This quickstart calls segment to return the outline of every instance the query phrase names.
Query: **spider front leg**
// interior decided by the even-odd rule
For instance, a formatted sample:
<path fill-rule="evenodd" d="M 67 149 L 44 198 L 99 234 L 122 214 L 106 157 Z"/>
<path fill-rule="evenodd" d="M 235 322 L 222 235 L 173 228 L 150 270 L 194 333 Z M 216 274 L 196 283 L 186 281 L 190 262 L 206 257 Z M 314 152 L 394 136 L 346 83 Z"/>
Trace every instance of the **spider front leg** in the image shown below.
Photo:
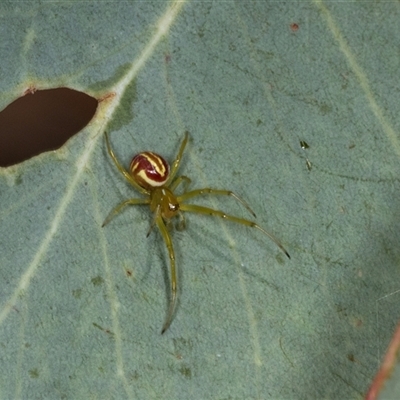
<path fill-rule="evenodd" d="M 104 221 L 102 225 L 103 228 L 107 223 L 109 223 L 111 219 L 121 211 L 125 206 L 130 205 L 141 205 L 148 204 L 150 203 L 150 199 L 129 199 L 124 201 L 119 204 L 114 208 L 113 208 Z"/>
<path fill-rule="evenodd" d="M 169 306 L 165 321 L 162 328 L 161 334 L 163 334 L 170 326 L 175 309 L 177 301 L 177 277 L 175 259 L 175 254 L 173 246 L 171 237 L 161 215 L 159 207 L 156 213 L 156 219 L 155 221 L 159 229 L 167 248 L 169 254 L 170 264 L 171 295 L 170 303 Z"/>
<path fill-rule="evenodd" d="M 179 150 L 177 156 L 172 164 L 169 177 L 166 183 L 165 184 L 167 187 L 172 182 L 178 170 L 181 160 L 184 151 L 187 143 L 188 142 L 189 134 L 186 130 L 185 135 Z"/>
<path fill-rule="evenodd" d="M 180 210 L 190 212 L 220 217 L 226 220 L 238 223 L 246 226 L 253 227 L 259 230 L 271 239 L 286 255 L 290 260 L 290 255 L 279 241 L 271 234 L 262 228 L 254 222 L 246 219 L 240 218 L 226 214 L 221 211 L 206 207 L 189 204 L 180 204 Z"/>
<path fill-rule="evenodd" d="M 133 187 L 138 191 L 143 194 L 149 194 L 149 192 L 138 184 L 133 178 L 129 172 L 123 167 L 116 157 L 112 149 L 110 144 L 109 139 L 107 132 L 105 132 L 106 143 L 108 152 L 113 161 L 117 168 Z"/>

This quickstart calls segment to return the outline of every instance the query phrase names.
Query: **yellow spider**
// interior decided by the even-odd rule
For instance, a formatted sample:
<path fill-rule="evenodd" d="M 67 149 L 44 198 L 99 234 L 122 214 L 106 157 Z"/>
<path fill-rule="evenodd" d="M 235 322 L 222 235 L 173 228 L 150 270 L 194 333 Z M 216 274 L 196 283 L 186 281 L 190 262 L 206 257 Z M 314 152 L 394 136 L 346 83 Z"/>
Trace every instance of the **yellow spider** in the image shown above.
<path fill-rule="evenodd" d="M 221 211 L 206 207 L 184 203 L 189 199 L 203 195 L 226 195 L 231 196 L 238 201 L 255 217 L 256 216 L 247 203 L 231 191 L 208 188 L 186 191 L 191 181 L 187 176 L 180 176 L 174 179 L 178 170 L 184 150 L 188 141 L 188 132 L 186 132 L 177 155 L 171 168 L 164 158 L 154 152 L 143 152 L 133 157 L 128 172 L 119 162 L 111 148 L 107 133 L 105 133 L 106 143 L 109 154 L 118 169 L 133 187 L 145 197 L 141 198 L 131 198 L 120 203 L 111 211 L 103 223 L 102 228 L 127 205 L 149 205 L 154 217 L 147 235 L 149 235 L 154 224 L 158 227 L 168 250 L 170 262 L 171 284 L 171 295 L 169 307 L 161 333 L 163 334 L 169 327 L 172 321 L 177 301 L 177 275 L 175 261 L 175 255 L 171 237 L 166 225 L 173 217 L 179 216 L 184 223 L 182 211 L 214 216 L 251 227 L 256 228 L 268 237 L 290 258 L 289 254 L 276 238 L 253 221 L 229 215 Z M 174 192 L 181 183 L 186 183 L 185 192 L 181 195 L 176 195 Z"/>

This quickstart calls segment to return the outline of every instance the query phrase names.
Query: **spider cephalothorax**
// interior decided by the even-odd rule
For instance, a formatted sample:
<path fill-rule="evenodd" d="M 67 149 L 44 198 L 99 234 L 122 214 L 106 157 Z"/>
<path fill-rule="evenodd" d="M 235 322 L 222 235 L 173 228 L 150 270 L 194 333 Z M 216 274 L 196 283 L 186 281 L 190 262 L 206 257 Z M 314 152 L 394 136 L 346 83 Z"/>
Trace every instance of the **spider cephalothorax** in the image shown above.
<path fill-rule="evenodd" d="M 186 191 L 191 181 L 188 177 L 184 176 L 175 177 L 185 148 L 188 140 L 188 132 L 186 132 L 176 158 L 170 167 L 164 158 L 154 152 L 143 152 L 133 157 L 128 172 L 118 161 L 110 145 L 107 133 L 105 134 L 108 152 L 118 169 L 133 187 L 145 197 L 128 199 L 119 204 L 109 213 L 102 226 L 106 225 L 121 209 L 128 205 L 149 205 L 150 211 L 154 213 L 154 219 L 151 227 L 156 224 L 164 240 L 169 254 L 171 278 L 171 297 L 168 312 L 162 330 L 163 334 L 170 325 L 173 317 L 177 300 L 177 275 L 175 261 L 175 255 L 171 237 L 166 225 L 172 218 L 183 212 L 189 212 L 220 217 L 230 221 L 258 229 L 276 243 L 279 248 L 290 258 L 289 254 L 277 239 L 253 221 L 229 215 L 221 211 L 206 207 L 185 203 L 188 199 L 206 194 L 211 195 L 230 195 L 238 201 L 255 217 L 254 213 L 246 202 L 231 191 L 218 189 L 206 188 Z M 185 183 L 185 189 L 182 195 L 176 195 L 174 192 L 181 183 Z"/>

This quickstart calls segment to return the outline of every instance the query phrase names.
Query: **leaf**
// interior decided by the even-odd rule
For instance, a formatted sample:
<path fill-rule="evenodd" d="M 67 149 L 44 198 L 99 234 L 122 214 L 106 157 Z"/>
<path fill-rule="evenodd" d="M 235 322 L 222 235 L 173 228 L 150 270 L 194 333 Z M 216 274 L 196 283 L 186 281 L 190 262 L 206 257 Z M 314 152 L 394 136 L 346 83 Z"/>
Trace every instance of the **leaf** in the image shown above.
<path fill-rule="evenodd" d="M 397 97 L 399 30 L 396 2 L 323 3 L 317 2 L 221 2 L 121 2 L 3 2 L 0 7 L 2 71 L 0 105 L 2 109 L 32 85 L 40 89 L 67 86 L 103 100 L 93 121 L 59 151 L 46 153 L 17 166 L 0 171 L 0 342 L 1 398 L 248 398 L 356 398 L 366 393 L 399 318 L 399 241 L 397 196 L 399 155 Z M 108 131 L 117 157 L 127 166 L 133 154 L 150 149 L 173 161 L 185 129 L 192 135 L 179 172 L 191 178 L 193 187 L 229 188 L 246 199 L 257 214 L 257 222 L 280 239 L 291 255 L 290 261 L 261 232 L 210 217 L 188 214 L 186 231 L 172 233 L 179 270 L 179 306 L 169 331 L 160 335 L 169 300 L 169 266 L 166 248 L 156 230 L 146 239 L 152 216 L 146 208 L 135 207 L 125 210 L 102 229 L 101 225 L 109 211 L 123 199 L 137 196 L 113 165 L 105 149 L 104 130 Z M 205 198 L 198 201 L 248 219 L 248 212 L 229 198 Z"/>

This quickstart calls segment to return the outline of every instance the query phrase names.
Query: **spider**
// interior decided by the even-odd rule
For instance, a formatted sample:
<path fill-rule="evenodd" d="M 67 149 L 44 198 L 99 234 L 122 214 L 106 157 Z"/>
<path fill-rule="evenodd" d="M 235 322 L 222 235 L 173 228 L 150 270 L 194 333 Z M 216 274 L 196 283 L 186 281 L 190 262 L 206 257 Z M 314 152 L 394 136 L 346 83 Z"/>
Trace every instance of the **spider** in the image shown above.
<path fill-rule="evenodd" d="M 170 267 L 170 276 L 171 292 L 169 306 L 162 329 L 162 334 L 168 329 L 172 321 L 177 301 L 177 275 L 174 249 L 168 227 L 172 218 L 178 216 L 181 220 L 180 226 L 184 227 L 184 217 L 181 212 L 189 212 L 218 217 L 250 227 L 256 228 L 268 237 L 290 258 L 289 254 L 276 238 L 253 221 L 233 216 L 212 208 L 185 203 L 187 200 L 204 195 L 215 195 L 230 196 L 239 202 L 256 218 L 255 214 L 247 203 L 233 192 L 228 190 L 205 188 L 187 191 L 191 181 L 187 176 L 176 177 L 177 172 L 190 134 L 186 131 L 177 155 L 171 167 L 164 158 L 154 152 L 142 152 L 133 157 L 128 171 L 123 167 L 116 157 L 111 147 L 107 131 L 105 136 L 108 153 L 118 169 L 129 183 L 145 197 L 127 199 L 117 205 L 108 215 L 102 225 L 103 227 L 127 205 L 149 205 L 150 209 L 154 216 L 147 234 L 148 237 L 153 227 L 157 225 L 169 253 Z M 186 184 L 182 195 L 177 195 L 175 191 L 181 183 Z"/>

